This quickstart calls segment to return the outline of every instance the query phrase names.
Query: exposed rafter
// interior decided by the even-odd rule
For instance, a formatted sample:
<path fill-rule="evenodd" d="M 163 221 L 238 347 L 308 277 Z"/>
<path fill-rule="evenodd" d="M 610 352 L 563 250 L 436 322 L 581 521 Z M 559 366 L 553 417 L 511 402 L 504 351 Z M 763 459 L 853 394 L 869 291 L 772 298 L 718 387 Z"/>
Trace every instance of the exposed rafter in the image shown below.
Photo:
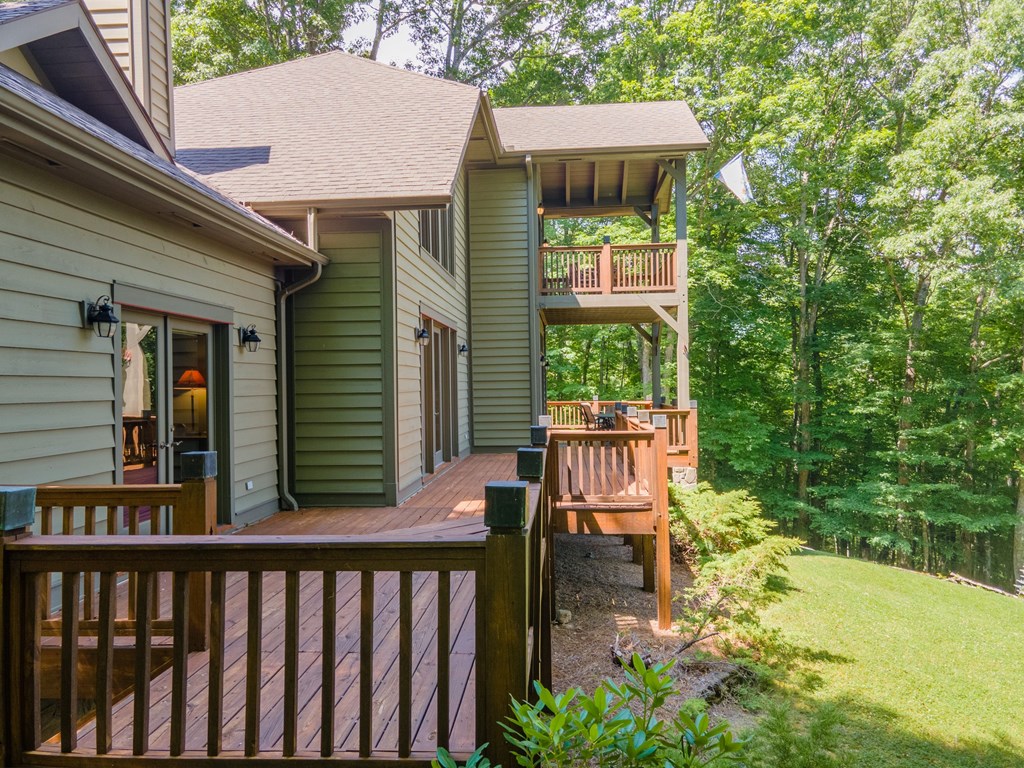
<path fill-rule="evenodd" d="M 620 190 L 621 204 L 626 206 L 627 198 L 628 181 L 629 159 L 623 159 L 621 188 Z"/>
<path fill-rule="evenodd" d="M 597 206 L 599 199 L 599 163 L 596 159 L 593 163 L 593 202 L 594 206 Z"/>
<path fill-rule="evenodd" d="M 571 171 L 570 162 L 564 163 L 565 171 L 565 203 L 568 208 L 571 204 Z"/>

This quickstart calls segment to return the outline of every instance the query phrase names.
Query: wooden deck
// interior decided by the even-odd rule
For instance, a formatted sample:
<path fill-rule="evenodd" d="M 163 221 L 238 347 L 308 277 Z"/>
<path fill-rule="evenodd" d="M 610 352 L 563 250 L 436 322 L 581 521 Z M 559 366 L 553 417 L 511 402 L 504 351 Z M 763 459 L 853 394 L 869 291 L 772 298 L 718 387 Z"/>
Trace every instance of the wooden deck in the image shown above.
<path fill-rule="evenodd" d="M 514 455 L 474 455 L 453 465 L 398 508 L 316 508 L 282 513 L 236 533 L 240 536 L 389 534 L 388 538 L 433 539 L 486 533 L 482 524 L 484 484 L 489 481 L 515 479 Z M 335 604 L 333 750 L 336 757 L 358 757 L 361 726 L 371 728 L 374 757 L 398 755 L 399 650 L 400 576 L 394 572 L 377 574 L 373 586 L 373 723 L 360 723 L 360 665 L 361 581 L 359 573 L 336 573 Z M 438 738 L 437 665 L 438 609 L 438 573 L 412 573 L 412 755 L 430 755 L 438 743 L 447 743 L 454 752 L 470 751 L 476 746 L 475 655 L 476 642 L 475 579 L 471 572 L 450 573 L 450 694 L 446 715 L 451 725 L 448 739 Z M 324 576 L 304 573 L 299 589 L 298 739 L 296 756 L 318 757 L 322 752 L 323 631 Z M 259 753 L 264 757 L 283 754 L 284 714 L 286 574 L 272 571 L 263 576 L 261 634 Z M 226 592 L 222 755 L 245 752 L 246 695 L 252 684 L 247 652 L 251 642 L 247 605 L 253 591 L 246 573 L 228 572 Z M 205 755 L 207 748 L 210 653 L 189 654 L 184 755 Z M 150 690 L 148 756 L 171 753 L 172 673 L 170 669 L 154 678 Z M 114 704 L 111 756 L 132 754 L 135 701 L 131 695 Z M 79 729 L 76 753 L 96 754 L 95 722 L 89 720 Z M 58 736 L 43 743 L 40 752 L 60 751 Z M 160 601 L 170 604 L 170 578 L 164 578 Z"/>

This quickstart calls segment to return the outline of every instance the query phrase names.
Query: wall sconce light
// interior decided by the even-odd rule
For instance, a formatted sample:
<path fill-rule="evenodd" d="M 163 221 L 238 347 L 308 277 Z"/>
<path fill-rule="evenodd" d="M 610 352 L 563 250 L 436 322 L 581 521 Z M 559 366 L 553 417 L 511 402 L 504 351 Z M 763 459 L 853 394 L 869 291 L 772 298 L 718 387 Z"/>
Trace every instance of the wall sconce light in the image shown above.
<path fill-rule="evenodd" d="M 463 343 L 458 346 L 457 350 L 460 355 L 464 355 L 468 353 L 469 349 L 468 344 Z"/>
<path fill-rule="evenodd" d="M 539 204 L 537 207 L 537 213 L 539 216 L 543 216 L 545 211 L 543 204 Z"/>
<path fill-rule="evenodd" d="M 547 369 L 551 366 L 546 356 L 542 354 L 540 357 L 540 361 L 543 368 Z"/>
<path fill-rule="evenodd" d="M 95 302 L 82 301 L 83 327 L 87 328 L 91 326 L 98 338 L 110 338 L 114 336 L 119 319 L 114 313 L 114 309 L 109 295 L 104 295 L 97 298 Z"/>
<path fill-rule="evenodd" d="M 239 345 L 245 347 L 250 352 L 256 352 L 262 340 L 258 335 L 254 323 L 246 327 L 238 327 Z"/>
<path fill-rule="evenodd" d="M 418 328 L 415 333 L 415 337 L 419 344 L 423 346 L 428 346 L 430 339 L 430 332 L 425 328 Z"/>

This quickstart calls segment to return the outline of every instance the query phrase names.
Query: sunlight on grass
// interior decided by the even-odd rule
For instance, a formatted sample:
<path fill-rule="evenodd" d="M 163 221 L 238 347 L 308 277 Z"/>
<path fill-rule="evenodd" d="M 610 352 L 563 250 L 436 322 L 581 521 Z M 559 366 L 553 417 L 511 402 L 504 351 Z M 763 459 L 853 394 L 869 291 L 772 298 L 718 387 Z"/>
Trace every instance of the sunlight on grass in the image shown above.
<path fill-rule="evenodd" d="M 846 740 L 860 767 L 1018 768 L 1024 764 L 1024 602 L 922 575 L 854 560 L 807 552 L 789 559 L 794 590 L 764 614 L 767 625 L 779 628 L 785 640 L 799 649 L 788 684 L 801 703 L 841 702 L 848 717 Z"/>

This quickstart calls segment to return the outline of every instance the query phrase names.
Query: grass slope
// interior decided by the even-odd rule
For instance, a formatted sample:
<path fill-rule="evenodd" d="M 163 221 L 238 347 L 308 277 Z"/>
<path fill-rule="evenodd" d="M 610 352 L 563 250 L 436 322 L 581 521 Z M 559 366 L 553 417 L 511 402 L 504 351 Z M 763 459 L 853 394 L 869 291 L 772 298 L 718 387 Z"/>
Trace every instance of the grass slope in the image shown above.
<path fill-rule="evenodd" d="M 795 589 L 765 614 L 766 623 L 777 628 L 796 649 L 793 674 L 789 679 L 793 695 L 809 706 L 824 702 L 839 703 L 848 718 L 844 740 L 857 768 L 1024 768 L 1024 602 L 922 575 L 865 562 L 816 553 L 804 553 L 790 558 L 791 580 Z"/>

